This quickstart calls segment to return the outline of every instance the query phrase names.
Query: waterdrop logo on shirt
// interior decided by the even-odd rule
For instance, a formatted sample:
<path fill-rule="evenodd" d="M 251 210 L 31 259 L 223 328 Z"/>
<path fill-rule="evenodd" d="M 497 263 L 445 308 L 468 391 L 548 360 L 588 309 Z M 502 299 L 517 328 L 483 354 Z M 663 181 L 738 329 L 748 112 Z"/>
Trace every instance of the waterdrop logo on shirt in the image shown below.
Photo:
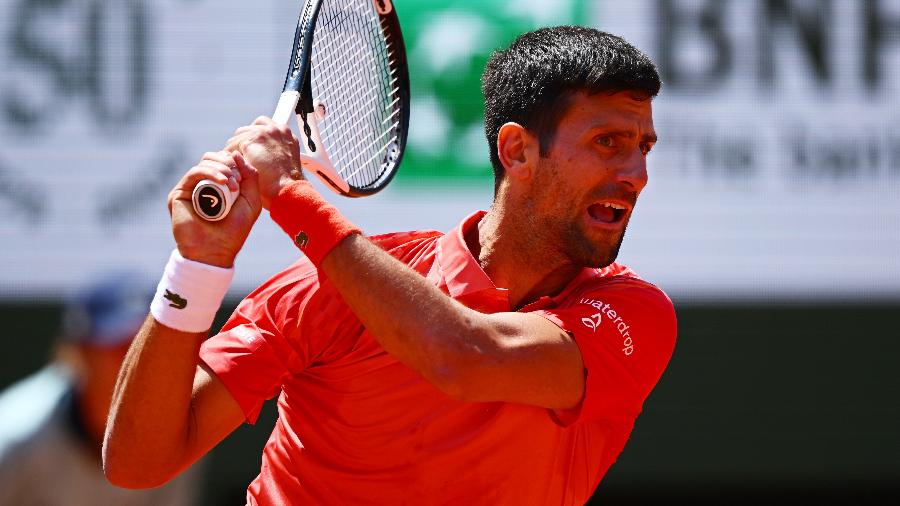
<path fill-rule="evenodd" d="M 582 322 L 585 326 L 589 328 L 595 333 L 602 320 L 602 316 L 600 312 L 595 314 L 588 317 L 582 318 Z"/>
<path fill-rule="evenodd" d="M 585 304 L 599 310 L 599 312 L 587 318 L 582 318 L 583 324 L 595 332 L 600 323 L 602 316 L 606 316 L 622 337 L 622 351 L 626 356 L 630 356 L 635 350 L 635 345 L 634 340 L 630 334 L 630 325 L 609 304 L 595 299 L 587 298 L 582 298 L 578 303 Z"/>

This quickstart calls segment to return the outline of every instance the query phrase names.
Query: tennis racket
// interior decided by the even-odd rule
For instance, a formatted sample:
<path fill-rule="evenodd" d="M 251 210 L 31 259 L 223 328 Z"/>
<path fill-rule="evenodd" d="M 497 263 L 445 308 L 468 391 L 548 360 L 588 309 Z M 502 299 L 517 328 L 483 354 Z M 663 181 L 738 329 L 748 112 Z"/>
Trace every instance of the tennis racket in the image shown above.
<path fill-rule="evenodd" d="M 391 0 L 306 0 L 303 4 L 296 29 L 290 62 L 282 93 L 272 117 L 275 122 L 287 124 L 292 114 L 296 115 L 300 129 L 301 162 L 304 169 L 315 174 L 336 193 L 351 197 L 367 196 L 378 192 L 390 182 L 399 167 L 406 143 L 409 117 L 409 84 L 405 49 L 398 19 Z M 194 189 L 192 196 L 193 207 L 198 215 L 209 221 L 218 221 L 226 216 L 238 194 L 211 180 L 202 180 Z"/>

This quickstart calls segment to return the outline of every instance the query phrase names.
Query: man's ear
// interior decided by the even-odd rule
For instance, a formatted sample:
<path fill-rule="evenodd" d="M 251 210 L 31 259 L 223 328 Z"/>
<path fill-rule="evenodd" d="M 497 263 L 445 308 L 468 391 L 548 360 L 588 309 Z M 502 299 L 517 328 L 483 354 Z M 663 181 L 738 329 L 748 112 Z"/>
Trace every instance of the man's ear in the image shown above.
<path fill-rule="evenodd" d="M 520 124 L 513 122 L 508 122 L 501 126 L 498 133 L 497 147 L 498 157 L 504 168 L 507 176 L 517 179 L 526 179 L 530 178 L 535 164 L 539 155 L 539 140 Z"/>

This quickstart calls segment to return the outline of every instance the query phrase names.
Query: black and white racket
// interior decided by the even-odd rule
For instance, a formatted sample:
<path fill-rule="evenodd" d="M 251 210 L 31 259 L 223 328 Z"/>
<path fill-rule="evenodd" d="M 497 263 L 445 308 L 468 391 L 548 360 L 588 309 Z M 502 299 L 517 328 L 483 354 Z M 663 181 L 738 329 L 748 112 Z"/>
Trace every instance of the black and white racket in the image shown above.
<path fill-rule="evenodd" d="M 400 163 L 406 143 L 409 117 L 409 84 L 405 49 L 398 20 L 391 0 L 306 0 L 303 4 L 295 34 L 291 59 L 282 94 L 272 117 L 275 122 L 287 124 L 292 114 L 296 114 L 300 128 L 301 161 L 304 169 L 315 174 L 338 194 L 353 197 L 371 195 L 384 188 L 392 179 Z M 192 197 L 195 212 L 206 220 L 216 221 L 226 217 L 237 195 L 225 186 L 205 179 L 195 187 Z"/>

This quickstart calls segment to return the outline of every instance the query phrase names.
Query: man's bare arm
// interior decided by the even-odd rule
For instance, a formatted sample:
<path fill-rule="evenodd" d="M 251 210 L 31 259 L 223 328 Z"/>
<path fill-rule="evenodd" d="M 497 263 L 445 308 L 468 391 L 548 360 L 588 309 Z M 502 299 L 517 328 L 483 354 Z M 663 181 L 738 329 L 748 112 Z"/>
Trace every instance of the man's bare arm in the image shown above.
<path fill-rule="evenodd" d="M 149 317 L 126 355 L 116 386 L 104 441 L 104 469 L 108 479 L 116 485 L 132 488 L 142 488 L 160 485 L 194 462 L 245 420 L 242 411 L 222 383 L 199 363 L 198 350 L 207 333 L 189 333 L 170 328 Z M 239 155 L 220 152 L 205 154 L 200 162 L 187 173 L 170 193 L 168 202 L 175 241 L 182 256 L 206 264 L 226 268 L 232 266 L 261 209 L 258 190 L 258 176 Z M 201 179 L 211 179 L 236 189 L 241 180 L 241 193 L 227 218 L 214 224 L 197 218 L 192 209 L 191 192 Z"/>
<path fill-rule="evenodd" d="M 147 488 L 161 485 L 192 464 L 242 423 L 244 416 L 236 402 L 221 382 L 203 366 L 198 366 L 198 350 L 206 334 L 183 332 L 169 328 L 148 317 L 126 356 L 114 393 L 103 448 L 104 471 L 111 483 L 128 488 Z"/>

